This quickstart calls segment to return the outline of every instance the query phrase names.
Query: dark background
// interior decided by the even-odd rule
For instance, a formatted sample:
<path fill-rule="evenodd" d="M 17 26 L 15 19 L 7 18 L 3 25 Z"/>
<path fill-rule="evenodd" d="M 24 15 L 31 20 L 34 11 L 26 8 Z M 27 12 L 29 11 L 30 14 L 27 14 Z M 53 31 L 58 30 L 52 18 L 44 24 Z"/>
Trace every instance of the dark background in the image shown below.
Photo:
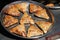
<path fill-rule="evenodd" d="M 8 4 L 14 1 L 20 1 L 18 0 L 0 0 L 0 10 L 7 4 Z M 44 1 L 56 1 L 60 2 L 60 0 L 32 0 L 35 1 L 39 2 Z M 24 0 L 22 0 L 22 1 L 23 1 Z"/>
<path fill-rule="evenodd" d="M 0 12 L 1 10 L 5 5 L 10 3 L 14 1 L 18 1 L 16 0 L 0 0 Z"/>
<path fill-rule="evenodd" d="M 0 0 L 0 9 L 2 9 L 2 7 L 6 6 L 5 5 L 14 1 L 18 1 L 16 0 Z M 39 1 L 37 2 L 46 1 L 60 1 L 60 0 L 32 0 L 35 1 Z"/>

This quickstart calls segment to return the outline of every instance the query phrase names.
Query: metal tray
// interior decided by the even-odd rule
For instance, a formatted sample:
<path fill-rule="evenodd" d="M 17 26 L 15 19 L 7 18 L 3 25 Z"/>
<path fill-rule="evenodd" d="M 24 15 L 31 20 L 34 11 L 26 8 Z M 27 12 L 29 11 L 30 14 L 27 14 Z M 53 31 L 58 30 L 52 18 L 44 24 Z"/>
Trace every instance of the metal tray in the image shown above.
<path fill-rule="evenodd" d="M 1 23 L 1 24 L 5 31 L 6 30 L 10 36 L 10 34 L 14 36 L 13 37 L 15 36 L 15 38 L 22 38 L 29 39 L 40 38 L 45 36 L 51 32 L 53 27 L 54 21 L 54 17 L 52 13 L 48 8 L 44 7 L 45 6 L 40 3 L 32 1 L 17 1 L 12 3 L 11 3 L 5 6 L 2 10 L 10 5 L 18 3 L 20 3 L 24 2 L 31 3 L 41 6 L 41 7 L 46 9 L 48 16 L 49 14 L 50 19 L 48 20 L 47 21 L 53 22 L 52 23 L 52 25 L 49 31 L 45 34 L 40 36 L 41 35 L 29 38 L 20 36 L 15 34 L 10 33 L 8 29 L 13 28 L 13 27 L 17 25 L 11 26 L 7 29 L 7 28 L 4 27 L 3 23 L 3 19 L 5 15 L 4 15 L 2 11 L 1 12 L 0 16 L 1 14 L 1 21 L 0 19 Z M 22 16 L 22 13 L 21 16 L 17 17 L 14 18 L 18 18 L 20 22 L 20 20 L 19 18 L 23 17 Z M 36 19 L 37 18 L 32 16 L 32 18 L 36 20 Z M 18 21 L 17 26 L 19 23 Z M 30 15 L 29 12 L 28 14 Z M 39 19 L 41 19 L 40 17 Z M 46 20 L 45 20 L 45 21 L 46 21 Z"/>

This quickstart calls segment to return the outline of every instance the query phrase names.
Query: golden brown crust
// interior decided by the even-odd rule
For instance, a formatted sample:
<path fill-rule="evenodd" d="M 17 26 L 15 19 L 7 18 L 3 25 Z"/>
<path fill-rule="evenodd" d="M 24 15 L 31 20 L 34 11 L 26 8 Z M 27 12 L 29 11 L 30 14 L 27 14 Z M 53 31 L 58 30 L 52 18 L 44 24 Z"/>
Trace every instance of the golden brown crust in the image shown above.
<path fill-rule="evenodd" d="M 34 4 L 31 3 L 30 6 L 30 11 L 31 13 L 35 12 L 39 10 L 42 10 L 43 8 Z"/>
<path fill-rule="evenodd" d="M 38 21 L 36 23 L 39 27 L 41 27 L 42 30 L 40 30 L 39 28 L 34 25 L 33 24 L 35 24 L 34 20 L 32 18 L 30 15 L 28 15 L 27 11 L 28 11 L 28 3 L 25 2 L 24 3 L 13 4 L 13 5 L 8 6 L 8 8 L 5 9 L 5 10 L 3 10 L 4 13 L 9 14 L 9 15 L 5 15 L 4 21 L 3 22 L 4 25 L 5 25 L 5 27 L 8 27 L 18 22 L 18 19 L 15 18 L 11 16 L 20 16 L 20 12 L 19 11 L 21 11 L 23 13 L 22 19 L 21 17 L 20 24 L 13 28 L 10 29 L 10 32 L 24 37 L 32 37 L 33 36 L 43 35 L 43 31 L 44 31 L 44 33 L 47 33 L 47 31 L 48 31 L 51 25 L 53 24 L 49 22 L 46 22 L 46 21 Z M 41 6 L 33 4 L 31 2 L 29 11 L 30 11 L 30 13 L 34 13 L 35 16 L 37 16 L 37 17 L 41 17 L 41 18 L 49 19 L 49 17 L 46 11 L 46 9 L 43 8 Z M 27 30 L 28 32 L 27 34 L 25 29 L 25 26 L 24 25 L 26 23 L 32 24 L 30 25 L 29 29 Z M 10 16 L 10 15 L 12 15 Z M 44 30 L 42 31 L 42 30 Z M 27 25 L 28 25 L 28 24 Z"/>
<path fill-rule="evenodd" d="M 19 9 L 20 11 L 25 12 L 28 10 L 28 3 L 25 2 L 20 4 L 15 4 L 15 7 Z"/>
<path fill-rule="evenodd" d="M 23 24 L 21 24 L 11 29 L 10 30 L 11 33 L 14 33 L 20 35 L 24 37 L 26 37 L 26 32 L 25 28 Z"/>
<path fill-rule="evenodd" d="M 53 23 L 43 21 L 39 21 L 35 23 L 40 27 L 41 27 L 42 31 L 43 30 L 46 34 L 47 32 L 52 24 Z"/>
<path fill-rule="evenodd" d="M 30 17 L 32 16 L 30 16 L 25 12 L 20 21 L 21 24 L 28 23 L 34 24 L 34 20 Z"/>
<path fill-rule="evenodd" d="M 49 17 L 45 9 L 43 9 L 38 11 L 34 14 L 37 16 L 42 18 L 49 19 Z"/>
<path fill-rule="evenodd" d="M 46 6 L 50 7 L 54 7 L 54 4 L 52 3 L 47 4 Z"/>
<path fill-rule="evenodd" d="M 15 18 L 11 16 L 7 15 L 6 15 L 4 19 L 3 23 L 5 26 L 6 27 L 7 27 L 14 24 L 18 22 L 18 19 Z"/>
<path fill-rule="evenodd" d="M 42 35 L 43 33 L 41 30 L 33 25 L 30 25 L 30 29 L 29 27 L 27 37 L 37 36 L 38 35 Z"/>
<path fill-rule="evenodd" d="M 26 3 L 21 3 L 21 7 L 20 5 L 21 11 L 23 11 L 24 12 L 28 10 L 28 3 L 24 2 Z"/>
<path fill-rule="evenodd" d="M 35 15 L 39 17 L 46 18 L 44 19 L 49 19 L 49 17 L 46 11 L 46 10 L 41 7 L 34 4 L 30 4 L 30 12 L 33 13 L 33 11 Z"/>
<path fill-rule="evenodd" d="M 29 11 L 28 10 L 28 6 L 29 4 L 25 2 L 23 3 L 18 4 L 20 3 L 16 4 L 14 4 L 10 5 L 2 11 L 5 13 L 13 16 L 20 16 L 20 14 L 19 10 L 23 12 Z"/>
<path fill-rule="evenodd" d="M 13 5 L 9 5 L 6 9 L 3 10 L 4 13 L 14 16 L 20 16 L 20 13 L 17 8 Z"/>
<path fill-rule="evenodd" d="M 19 10 L 20 10 L 20 6 L 22 6 L 18 3 L 19 4 L 14 4 L 15 7 Z"/>

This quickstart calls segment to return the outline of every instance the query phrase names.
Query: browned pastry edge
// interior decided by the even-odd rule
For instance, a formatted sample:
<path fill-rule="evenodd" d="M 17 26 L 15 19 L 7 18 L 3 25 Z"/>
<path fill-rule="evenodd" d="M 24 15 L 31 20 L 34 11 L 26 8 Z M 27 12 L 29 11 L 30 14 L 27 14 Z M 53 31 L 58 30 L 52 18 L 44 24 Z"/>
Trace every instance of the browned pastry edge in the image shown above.
<path fill-rule="evenodd" d="M 21 24 L 11 29 L 10 30 L 11 33 L 14 33 L 24 37 L 26 37 L 26 32 L 25 28 L 23 24 Z"/>
<path fill-rule="evenodd" d="M 11 16 L 7 15 L 6 14 L 3 20 L 3 25 L 4 23 L 5 27 L 9 27 L 9 26 L 14 24 L 18 22 L 18 19 L 15 18 Z"/>
<path fill-rule="evenodd" d="M 17 8 L 13 5 L 9 5 L 7 8 L 3 9 L 3 11 L 2 12 L 6 14 L 8 14 L 14 16 L 20 16 L 20 13 Z"/>
<path fill-rule="evenodd" d="M 46 4 L 46 6 L 50 7 L 54 7 L 54 4 L 52 3 L 48 3 L 50 4 Z"/>
<path fill-rule="evenodd" d="M 49 29 L 50 28 L 51 28 L 52 23 L 44 21 L 37 21 L 36 24 L 45 32 L 43 33 L 47 33 Z"/>
<path fill-rule="evenodd" d="M 31 26 L 29 27 L 27 37 L 31 37 L 36 36 L 44 34 L 43 33 L 39 28 L 33 25 L 29 25 Z"/>

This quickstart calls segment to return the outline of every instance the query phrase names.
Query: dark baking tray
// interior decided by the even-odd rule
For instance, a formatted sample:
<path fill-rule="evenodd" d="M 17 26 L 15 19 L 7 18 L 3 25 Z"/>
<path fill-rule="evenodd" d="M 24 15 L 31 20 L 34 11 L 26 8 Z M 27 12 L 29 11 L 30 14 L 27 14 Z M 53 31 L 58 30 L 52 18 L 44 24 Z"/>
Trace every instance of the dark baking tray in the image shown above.
<path fill-rule="evenodd" d="M 42 5 L 36 2 L 30 1 L 30 3 L 33 3 L 37 5 L 41 5 L 42 7 L 45 8 L 50 18 L 50 19 L 53 24 L 53 21 L 54 21 L 53 15 L 52 12 Z M 52 31 L 52 27 L 47 33 L 41 36 L 36 36 L 37 37 L 27 38 L 27 39 L 32 39 L 32 38 L 40 38 L 45 36 L 48 34 Z M 6 29 L 8 31 L 9 34 L 10 32 L 4 27 L 4 25 L 2 24 L 3 21 L 2 20 L 3 20 L 3 17 L 4 17 L 2 12 L 1 12 L 2 14 L 1 14 L 2 20 L 1 20 L 1 23 L 4 29 Z M 22 38 L 25 38 L 14 34 L 16 38 L 17 37 L 20 38 L 21 37 Z M 21 1 L 18 1 L 11 4 L 14 4 L 18 2 L 19 4 Z M 32 18 L 34 18 L 33 16 Z M 3 16 L 3 17 L 2 17 Z M 18 18 L 19 19 L 19 18 Z M 41 18 L 40 18 L 41 19 Z M 51 20 L 52 19 L 52 20 Z M 18 23 L 19 24 L 19 23 Z M 14 26 L 13 26 L 14 27 Z M 50 31 L 50 32 L 49 31 Z M 12 34 L 12 33 L 11 33 Z"/>

